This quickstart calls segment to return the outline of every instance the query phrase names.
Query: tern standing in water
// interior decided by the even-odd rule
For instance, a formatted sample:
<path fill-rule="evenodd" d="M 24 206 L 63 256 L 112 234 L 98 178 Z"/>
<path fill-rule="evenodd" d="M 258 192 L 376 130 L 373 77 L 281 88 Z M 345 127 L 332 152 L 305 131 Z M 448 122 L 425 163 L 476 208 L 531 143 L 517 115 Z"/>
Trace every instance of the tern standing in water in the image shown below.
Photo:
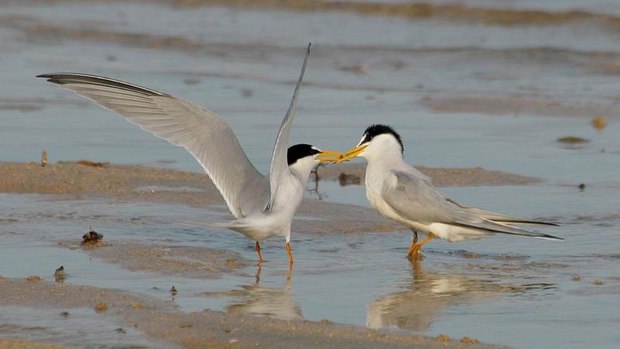
<path fill-rule="evenodd" d="M 259 264 L 264 262 L 259 242 L 271 236 L 283 236 L 290 267 L 294 262 L 290 243 L 292 218 L 301 202 L 309 175 L 314 166 L 323 161 L 333 161 L 337 153 L 320 149 L 309 144 L 297 144 L 287 149 L 289 135 L 295 114 L 296 105 L 310 50 L 309 44 L 290 105 L 278 132 L 273 151 L 269 175 L 262 175 L 250 162 L 229 125 L 215 114 L 195 104 L 161 92 L 105 77 L 76 73 L 61 73 L 45 74 L 37 76 L 70 90 L 122 115 L 130 122 L 175 145 L 183 147 L 194 156 L 210 177 L 224 199 L 235 220 L 218 225 L 238 232 L 255 241 Z"/>
<path fill-rule="evenodd" d="M 408 251 L 408 257 L 417 257 L 422 247 L 435 237 L 453 242 L 479 238 L 495 233 L 499 233 L 555 240 L 563 240 L 553 236 L 530 231 L 509 225 L 511 224 L 556 225 L 551 223 L 520 219 L 476 208 L 463 206 L 441 194 L 432 184 L 429 178 L 404 161 L 403 156 L 404 147 L 400 136 L 392 127 L 384 125 L 372 125 L 366 129 L 358 145 L 344 154 L 338 162 L 346 161 L 355 157 L 363 157 L 368 161 L 365 178 L 366 196 L 373 207 L 386 217 L 403 224 L 413 231 L 414 237 Z M 424 232 L 427 236 L 423 241 L 418 242 L 418 232 Z"/>

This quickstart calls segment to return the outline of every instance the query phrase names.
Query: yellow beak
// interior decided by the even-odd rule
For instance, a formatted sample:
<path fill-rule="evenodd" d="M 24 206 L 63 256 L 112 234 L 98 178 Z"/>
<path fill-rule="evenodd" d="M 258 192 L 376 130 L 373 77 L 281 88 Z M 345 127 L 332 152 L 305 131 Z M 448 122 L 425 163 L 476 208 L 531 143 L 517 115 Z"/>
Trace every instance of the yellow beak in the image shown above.
<path fill-rule="evenodd" d="M 340 162 L 340 161 L 345 155 L 345 153 L 329 150 L 323 150 L 322 152 L 317 155 L 317 161 L 318 159 L 321 163 L 324 162 Z"/>
<path fill-rule="evenodd" d="M 339 163 L 351 160 L 359 155 L 366 149 L 368 145 L 366 144 L 351 149 L 344 153 L 337 162 Z"/>
<path fill-rule="evenodd" d="M 354 158 L 360 154 L 366 149 L 367 145 L 360 145 L 362 146 L 355 147 L 346 152 L 341 152 L 329 150 L 324 150 L 317 156 L 317 160 L 321 162 L 329 162 L 340 163 L 348 161 Z"/>

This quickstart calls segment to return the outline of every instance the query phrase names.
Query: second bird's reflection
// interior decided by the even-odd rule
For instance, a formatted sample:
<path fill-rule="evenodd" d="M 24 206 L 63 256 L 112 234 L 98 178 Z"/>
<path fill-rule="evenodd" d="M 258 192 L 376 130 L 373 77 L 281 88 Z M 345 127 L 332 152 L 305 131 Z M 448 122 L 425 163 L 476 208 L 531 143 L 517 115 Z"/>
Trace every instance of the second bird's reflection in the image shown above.
<path fill-rule="evenodd" d="M 481 275 L 479 280 L 464 275 L 432 272 L 424 270 L 419 260 L 415 260 L 411 262 L 412 278 L 402 286 L 400 291 L 383 296 L 369 304 L 367 313 L 366 326 L 373 329 L 388 328 L 397 328 L 418 331 L 425 331 L 430 328 L 434 320 L 450 306 L 479 302 L 504 294 L 512 294 L 526 292 L 530 287 L 506 284 L 500 283 L 487 275 Z"/>

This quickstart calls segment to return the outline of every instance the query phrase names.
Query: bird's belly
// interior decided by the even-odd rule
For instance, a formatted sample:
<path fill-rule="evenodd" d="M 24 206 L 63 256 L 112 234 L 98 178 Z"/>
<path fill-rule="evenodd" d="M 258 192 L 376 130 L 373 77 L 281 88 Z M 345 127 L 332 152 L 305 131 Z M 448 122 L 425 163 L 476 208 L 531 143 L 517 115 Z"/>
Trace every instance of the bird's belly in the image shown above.
<path fill-rule="evenodd" d="M 280 190 L 278 195 L 274 201 L 274 205 L 270 211 L 257 213 L 243 218 L 238 221 L 242 224 L 237 224 L 228 228 L 241 233 L 252 240 L 260 241 L 273 236 L 282 236 L 289 240 L 292 217 L 300 204 L 303 196 L 303 191 L 296 187 L 285 187 Z"/>
<path fill-rule="evenodd" d="M 380 194 L 375 194 L 367 191 L 367 197 L 372 206 L 380 213 L 387 218 L 391 219 L 404 225 L 411 229 L 418 230 L 425 230 L 421 227 L 427 227 L 425 226 L 418 226 L 418 224 L 407 219 L 403 217 L 397 212 L 386 202 L 381 198 Z"/>
<path fill-rule="evenodd" d="M 244 235 L 250 239 L 256 241 L 261 241 L 273 236 L 280 236 L 285 237 L 287 234 L 287 228 L 272 219 L 273 217 L 266 216 L 260 217 L 253 216 L 255 217 L 246 217 L 242 223 L 236 224 L 234 223 L 227 227 L 228 228 Z"/>
<path fill-rule="evenodd" d="M 374 200 L 376 201 L 371 201 L 372 206 L 380 213 L 384 216 L 388 218 L 399 222 L 405 224 L 405 223 L 402 218 L 397 212 L 393 210 L 389 204 L 382 200 Z"/>
<path fill-rule="evenodd" d="M 430 231 L 435 235 L 440 238 L 452 242 L 454 242 L 472 239 L 477 239 L 485 237 L 490 234 L 480 230 L 467 228 L 448 224 L 440 223 L 433 223 L 429 225 Z"/>
<path fill-rule="evenodd" d="M 226 227 L 232 230 L 236 231 L 255 241 L 260 241 L 273 236 L 289 237 L 290 235 L 291 218 L 288 212 L 279 211 L 273 212 L 259 213 L 245 217 L 239 220 L 231 222 L 232 223 Z"/>

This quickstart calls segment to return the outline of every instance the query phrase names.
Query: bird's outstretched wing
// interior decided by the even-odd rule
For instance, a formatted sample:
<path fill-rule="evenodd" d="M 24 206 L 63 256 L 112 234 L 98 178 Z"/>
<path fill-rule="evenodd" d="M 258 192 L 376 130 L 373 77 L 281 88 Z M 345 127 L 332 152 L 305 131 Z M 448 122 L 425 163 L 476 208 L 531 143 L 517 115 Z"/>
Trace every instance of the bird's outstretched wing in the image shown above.
<path fill-rule="evenodd" d="M 223 197 L 234 216 L 239 218 L 243 215 L 240 208 L 240 199 L 244 186 L 249 182 L 260 182 L 261 175 L 248 159 L 229 125 L 215 114 L 193 103 L 179 99 L 167 94 L 121 81 L 94 75 L 75 73 L 54 73 L 37 76 L 70 90 L 124 116 L 127 120 L 175 145 L 184 147 L 193 155 L 211 178 Z"/>
<path fill-rule="evenodd" d="M 271 194 L 269 203 L 269 207 L 273 207 L 273 203 L 276 197 L 279 188 L 278 183 L 280 183 L 284 175 L 289 175 L 288 162 L 287 163 L 288 140 L 295 114 L 299 91 L 301 87 L 310 51 L 311 44 L 309 44 L 307 48 L 306 53 L 298 80 L 288 109 L 282 122 L 275 142 L 270 169 L 270 180 Z"/>
<path fill-rule="evenodd" d="M 442 195 L 430 182 L 417 176 L 413 172 L 401 171 L 393 171 L 391 179 L 387 181 L 382 192 L 382 198 L 398 213 L 409 220 L 428 225 L 435 223 L 441 223 L 465 229 L 472 229 L 485 232 L 510 234 L 558 240 L 562 239 L 553 236 L 514 227 L 501 223 L 496 223 L 479 215 L 474 211 L 470 211 L 456 204 Z"/>

